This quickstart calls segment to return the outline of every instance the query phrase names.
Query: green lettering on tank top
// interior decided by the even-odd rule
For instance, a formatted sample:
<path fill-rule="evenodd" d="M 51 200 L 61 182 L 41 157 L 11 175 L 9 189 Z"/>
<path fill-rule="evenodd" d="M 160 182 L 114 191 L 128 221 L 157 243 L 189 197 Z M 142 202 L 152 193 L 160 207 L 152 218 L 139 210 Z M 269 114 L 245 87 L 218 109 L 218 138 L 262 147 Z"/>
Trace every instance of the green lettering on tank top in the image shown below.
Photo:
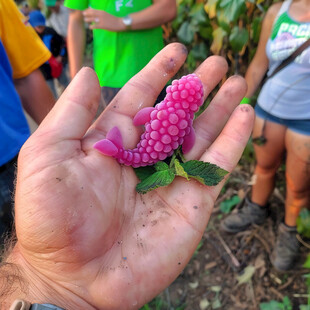
<path fill-rule="evenodd" d="M 290 33 L 293 37 L 298 38 L 309 38 L 310 36 L 310 23 L 300 23 L 296 21 L 293 20 L 287 13 L 288 12 L 284 12 L 283 14 L 278 17 L 277 21 L 276 21 L 272 31 L 271 38 L 272 40 L 276 38 L 278 36 L 283 33 Z"/>

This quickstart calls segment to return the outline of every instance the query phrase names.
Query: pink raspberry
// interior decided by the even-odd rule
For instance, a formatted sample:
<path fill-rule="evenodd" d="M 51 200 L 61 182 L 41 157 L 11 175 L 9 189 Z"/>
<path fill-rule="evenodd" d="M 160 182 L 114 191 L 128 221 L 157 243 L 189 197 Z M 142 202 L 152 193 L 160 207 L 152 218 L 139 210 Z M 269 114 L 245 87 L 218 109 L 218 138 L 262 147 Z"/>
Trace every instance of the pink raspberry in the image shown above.
<path fill-rule="evenodd" d="M 184 154 L 190 151 L 194 144 L 195 140 L 195 133 L 192 126 L 195 113 L 199 110 L 199 108 L 203 103 L 203 87 L 201 82 L 195 74 L 190 74 L 182 77 L 180 80 L 174 80 L 171 85 L 167 87 L 165 99 L 154 107 L 144 108 L 137 113 L 133 120 L 134 125 L 144 125 L 145 129 L 137 146 L 131 150 L 125 150 L 123 147 L 122 138 L 119 130 L 116 126 L 108 132 L 106 139 L 97 142 L 93 147 L 105 155 L 112 156 L 117 159 L 119 163 L 134 167 L 152 165 L 159 161 L 163 160 L 172 155 L 174 151 L 181 145 Z"/>

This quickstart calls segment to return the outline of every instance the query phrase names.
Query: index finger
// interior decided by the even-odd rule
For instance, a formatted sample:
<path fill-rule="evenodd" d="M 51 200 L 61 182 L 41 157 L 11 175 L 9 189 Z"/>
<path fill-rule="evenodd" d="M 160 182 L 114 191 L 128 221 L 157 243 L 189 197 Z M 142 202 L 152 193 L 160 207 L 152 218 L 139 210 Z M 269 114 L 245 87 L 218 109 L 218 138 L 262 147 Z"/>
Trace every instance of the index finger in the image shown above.
<path fill-rule="evenodd" d="M 92 136 L 90 144 L 104 138 L 109 130 L 116 126 L 120 129 L 124 142 L 125 148 L 133 147 L 137 141 L 141 128 L 134 126 L 132 121 L 137 112 L 143 108 L 153 106 L 157 97 L 169 80 L 175 75 L 186 59 L 187 54 L 187 50 L 185 46 L 179 43 L 173 43 L 168 45 L 157 54 L 143 69 L 127 82 L 97 120 L 94 124 L 93 129 Z"/>
<path fill-rule="evenodd" d="M 95 124 L 95 132 L 92 142 L 94 143 L 105 138 L 108 131 L 115 126 L 118 127 L 122 135 L 125 149 L 134 147 L 141 133 L 141 128 L 134 126 L 132 120 L 138 111 L 145 107 L 153 106 L 158 95 L 170 78 L 174 76 L 185 60 L 187 55 L 187 50 L 182 44 L 174 43 L 167 46 L 152 59 L 148 65 L 130 80 L 122 89 L 99 118 Z M 205 96 L 207 96 L 214 87 L 223 77 L 227 70 L 227 64 L 219 57 L 215 57 L 208 61 L 209 66 L 214 67 L 212 71 L 212 76 L 209 76 L 210 70 L 200 72 L 199 76 L 204 86 Z"/>

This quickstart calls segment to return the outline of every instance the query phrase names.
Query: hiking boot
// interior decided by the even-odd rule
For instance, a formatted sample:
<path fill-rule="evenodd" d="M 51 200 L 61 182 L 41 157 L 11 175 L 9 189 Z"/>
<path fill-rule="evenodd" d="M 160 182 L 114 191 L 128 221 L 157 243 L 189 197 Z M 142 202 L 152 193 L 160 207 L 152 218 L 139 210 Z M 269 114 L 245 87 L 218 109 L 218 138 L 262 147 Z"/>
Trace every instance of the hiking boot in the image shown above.
<path fill-rule="evenodd" d="M 263 207 L 255 203 L 251 202 L 247 196 L 243 201 L 238 208 L 236 213 L 233 213 L 229 215 L 222 221 L 221 225 L 221 229 L 229 233 L 235 233 L 246 230 L 250 225 L 255 224 L 259 225 L 263 224 L 268 215 L 268 207 Z"/>
<path fill-rule="evenodd" d="M 298 256 L 300 247 L 300 243 L 297 239 L 297 231 L 296 227 L 290 227 L 281 222 L 278 230 L 278 234 L 275 248 L 271 256 L 271 263 L 277 270 L 282 271 L 286 271 L 292 268 Z"/>

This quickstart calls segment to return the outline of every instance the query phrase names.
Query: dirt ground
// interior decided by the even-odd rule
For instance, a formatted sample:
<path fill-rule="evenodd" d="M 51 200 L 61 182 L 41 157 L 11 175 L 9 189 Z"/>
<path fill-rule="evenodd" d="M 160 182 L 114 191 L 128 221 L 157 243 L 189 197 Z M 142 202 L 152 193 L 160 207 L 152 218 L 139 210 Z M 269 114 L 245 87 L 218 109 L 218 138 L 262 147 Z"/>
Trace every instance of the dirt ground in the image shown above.
<path fill-rule="evenodd" d="M 222 232 L 219 227 L 223 214 L 220 209 L 220 203 L 236 195 L 243 197 L 250 188 L 249 183 L 254 165 L 240 165 L 231 176 L 218 200 L 202 240 L 190 262 L 182 273 L 171 286 L 167 289 L 149 305 L 151 309 L 198 310 L 213 309 L 235 310 L 246 309 L 251 310 L 260 309 L 260 304 L 275 300 L 282 302 L 286 295 L 292 303 L 292 309 L 299 309 L 299 305 L 307 305 L 307 287 L 304 275 L 310 271 L 302 267 L 309 250 L 302 246 L 300 257 L 294 270 L 286 273 L 279 273 L 272 267 L 269 258 L 276 240 L 277 228 L 283 217 L 284 198 L 284 171 L 278 173 L 277 187 L 270 202 L 270 216 L 264 225 L 254 227 L 246 231 L 233 235 Z M 265 308 L 269 310 L 288 309 L 284 308 Z"/>

